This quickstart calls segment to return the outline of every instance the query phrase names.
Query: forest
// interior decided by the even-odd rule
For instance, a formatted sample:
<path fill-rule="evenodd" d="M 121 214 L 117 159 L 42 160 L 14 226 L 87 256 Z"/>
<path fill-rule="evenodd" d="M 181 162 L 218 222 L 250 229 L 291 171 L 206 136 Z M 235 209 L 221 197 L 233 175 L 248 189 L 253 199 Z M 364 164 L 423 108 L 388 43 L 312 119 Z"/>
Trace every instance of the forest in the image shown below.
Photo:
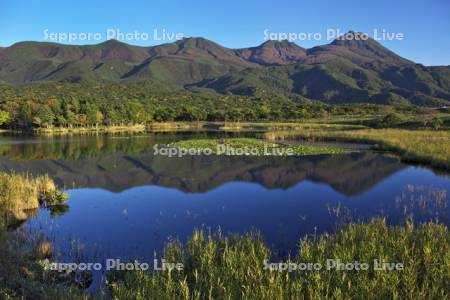
<path fill-rule="evenodd" d="M 296 121 L 333 115 L 379 115 L 393 110 L 392 106 L 369 104 L 350 104 L 330 105 L 297 97 L 291 97 L 284 95 L 252 96 L 226 95 L 208 92 L 168 91 L 152 83 L 114 84 L 50 83 L 18 86 L 0 85 L 0 124 L 1 128 L 16 129 L 51 128 L 56 127 L 86 127 L 146 124 L 153 122 L 188 121 Z M 415 107 L 411 105 L 394 108 L 403 111 L 416 111 Z"/>

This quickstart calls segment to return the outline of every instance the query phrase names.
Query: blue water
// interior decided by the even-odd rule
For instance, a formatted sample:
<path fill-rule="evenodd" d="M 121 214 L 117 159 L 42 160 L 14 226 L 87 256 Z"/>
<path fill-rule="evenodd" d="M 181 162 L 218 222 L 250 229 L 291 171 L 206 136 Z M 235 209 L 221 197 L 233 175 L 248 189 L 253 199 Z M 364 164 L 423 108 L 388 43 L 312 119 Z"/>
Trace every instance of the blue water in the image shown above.
<path fill-rule="evenodd" d="M 410 198 L 414 195 L 414 201 L 418 202 L 421 197 L 428 197 L 431 191 L 444 191 L 447 195 L 450 190 L 450 178 L 442 176 L 437 176 L 431 171 L 423 168 L 407 167 L 384 179 L 369 190 L 357 195 L 347 196 L 335 190 L 325 183 L 306 180 L 286 189 L 275 188 L 269 189 L 257 183 L 239 182 L 230 182 L 203 193 L 187 193 L 177 189 L 151 185 L 136 187 L 116 193 L 102 189 L 86 188 L 68 190 L 70 197 L 68 204 L 70 211 L 62 216 L 51 217 L 48 211 L 42 210 L 38 216 L 27 223 L 29 228 L 40 228 L 53 239 L 64 259 L 70 259 L 69 241 L 76 240 L 78 247 L 82 246 L 85 257 L 104 256 L 127 259 L 152 259 L 154 250 L 161 251 L 166 243 L 174 238 L 183 241 L 190 236 L 195 228 L 202 228 L 215 230 L 219 228 L 225 233 L 241 233 L 254 230 L 260 232 L 268 244 L 281 253 L 295 252 L 299 239 L 305 235 L 332 231 L 340 221 L 350 218 L 354 220 L 366 220 L 376 216 L 386 217 L 392 225 L 405 221 L 404 204 L 410 204 Z M 440 207 L 436 206 L 430 196 L 431 210 L 422 210 L 416 202 L 412 207 L 408 205 L 408 215 L 412 214 L 417 222 L 437 219 L 445 224 L 449 222 L 449 206 Z M 408 191 L 408 187 L 414 187 L 417 191 Z M 402 194 L 406 195 L 405 199 L 399 203 Z M 340 217 L 336 212 L 340 207 Z"/>
<path fill-rule="evenodd" d="M 155 252 L 160 255 L 165 245 L 172 240 L 187 241 L 195 228 L 215 231 L 220 230 L 225 234 L 258 231 L 276 256 L 284 257 L 297 251 L 300 237 L 334 231 L 341 224 L 351 221 L 366 221 L 374 217 L 383 217 L 391 224 L 401 224 L 411 215 L 417 223 L 433 220 L 449 225 L 448 197 L 450 190 L 450 177 L 427 168 L 403 164 L 399 158 L 385 153 L 375 153 L 364 147 L 351 154 L 295 157 L 237 157 L 197 156 L 178 158 L 155 156 L 151 148 L 158 143 L 169 143 L 180 139 L 210 137 L 209 133 L 185 133 L 181 134 L 155 134 L 137 137 L 79 136 L 51 139 L 10 139 L 0 145 L 0 171 L 11 171 L 35 174 L 48 174 L 71 196 L 65 209 L 57 213 L 42 209 L 22 226 L 22 230 L 41 233 L 53 242 L 56 261 L 65 262 L 102 262 L 108 258 L 127 260 L 152 261 Z M 101 274 L 95 274 L 94 288 L 100 286 Z"/>

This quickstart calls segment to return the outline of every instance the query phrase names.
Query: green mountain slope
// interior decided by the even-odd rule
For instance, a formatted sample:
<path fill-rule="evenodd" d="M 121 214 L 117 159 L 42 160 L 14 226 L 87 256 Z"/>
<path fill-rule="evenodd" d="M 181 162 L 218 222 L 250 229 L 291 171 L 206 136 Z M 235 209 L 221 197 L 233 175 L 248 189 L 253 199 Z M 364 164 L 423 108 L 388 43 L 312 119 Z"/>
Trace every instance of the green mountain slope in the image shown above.
<path fill-rule="evenodd" d="M 327 45 L 306 49 L 287 41 L 268 41 L 257 47 L 238 49 L 230 49 L 203 38 L 187 38 L 176 42 L 150 47 L 138 47 L 112 40 L 97 45 L 77 46 L 35 42 L 21 42 L 5 48 L 0 48 L 0 83 L 16 85 L 40 82 L 83 82 L 132 83 L 148 81 L 154 82 L 170 90 L 180 90 L 185 89 L 197 91 L 207 90 L 215 93 L 260 96 L 261 95 L 280 94 L 306 98 L 331 103 L 410 103 L 426 106 L 450 105 L 450 66 L 426 67 L 403 58 L 383 46 L 375 40 L 352 40 L 338 39 Z"/>

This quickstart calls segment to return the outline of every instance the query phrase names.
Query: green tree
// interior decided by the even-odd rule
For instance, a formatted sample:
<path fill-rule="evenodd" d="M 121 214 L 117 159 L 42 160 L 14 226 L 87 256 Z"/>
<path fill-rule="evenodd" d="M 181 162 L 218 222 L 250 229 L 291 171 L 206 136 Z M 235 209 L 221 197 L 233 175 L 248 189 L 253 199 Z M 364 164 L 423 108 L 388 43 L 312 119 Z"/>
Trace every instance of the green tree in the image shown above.
<path fill-rule="evenodd" d="M 38 109 L 38 110 L 36 114 L 33 119 L 33 122 L 36 126 L 41 127 L 48 127 L 46 128 L 53 126 L 53 124 L 55 117 L 52 110 L 47 106 L 43 106 Z"/>
<path fill-rule="evenodd" d="M 15 125 L 19 128 L 30 128 L 32 125 L 33 113 L 33 109 L 32 105 L 28 102 L 26 102 L 19 106 L 19 108 L 16 116 L 14 121 Z"/>
<path fill-rule="evenodd" d="M 86 104 L 85 114 L 87 119 L 87 121 L 86 121 L 88 125 L 95 125 L 97 126 L 99 122 L 98 121 L 97 114 L 99 111 L 99 109 L 97 105 L 88 103 L 90 104 Z"/>
<path fill-rule="evenodd" d="M 10 116 L 9 112 L 4 111 L 0 111 L 0 126 L 1 126 L 6 123 L 10 121 Z"/>

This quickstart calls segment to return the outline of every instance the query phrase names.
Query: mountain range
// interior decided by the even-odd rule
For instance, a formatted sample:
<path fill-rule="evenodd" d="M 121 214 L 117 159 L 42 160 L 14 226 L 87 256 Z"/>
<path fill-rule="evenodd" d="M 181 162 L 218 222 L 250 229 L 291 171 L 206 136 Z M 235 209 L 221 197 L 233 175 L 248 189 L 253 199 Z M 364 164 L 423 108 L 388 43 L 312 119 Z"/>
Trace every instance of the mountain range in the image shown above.
<path fill-rule="evenodd" d="M 267 41 L 257 47 L 230 49 L 203 38 L 186 38 L 172 43 L 149 47 L 132 46 L 115 40 L 109 40 L 100 44 L 79 46 L 42 42 L 20 42 L 8 47 L 0 48 L 0 83 L 11 85 L 52 82 L 77 82 L 96 83 L 101 82 L 124 83 L 147 81 L 155 82 L 164 89 L 256 96 L 277 94 L 302 99 L 318 100 L 329 104 L 342 103 L 411 104 L 429 106 L 450 105 L 450 66 L 424 66 L 401 57 L 374 40 L 337 39 L 329 44 L 306 49 L 288 41 Z"/>

